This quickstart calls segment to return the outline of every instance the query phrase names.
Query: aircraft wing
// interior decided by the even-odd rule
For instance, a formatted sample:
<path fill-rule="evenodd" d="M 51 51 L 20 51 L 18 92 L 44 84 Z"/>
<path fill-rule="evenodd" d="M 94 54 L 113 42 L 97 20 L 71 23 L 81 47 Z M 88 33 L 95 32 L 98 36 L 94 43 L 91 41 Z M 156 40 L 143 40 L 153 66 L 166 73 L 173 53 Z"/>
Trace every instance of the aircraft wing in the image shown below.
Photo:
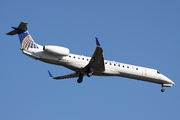
<path fill-rule="evenodd" d="M 104 58 L 103 50 L 100 45 L 98 40 L 96 37 L 96 42 L 97 46 L 93 55 L 91 58 L 90 62 L 83 68 L 81 69 L 84 69 L 84 73 L 85 72 L 101 71 L 101 72 L 105 71 Z M 53 77 L 51 73 L 49 72 L 51 71 L 48 71 L 50 78 L 58 80 L 59 79 L 69 79 L 77 77 L 81 76 L 80 75 L 80 74 L 81 73 L 77 72 L 70 74 L 62 76 Z"/>
<path fill-rule="evenodd" d="M 92 57 L 91 58 L 91 59 L 88 65 L 85 66 L 85 69 L 91 69 L 91 68 L 96 71 L 105 71 L 104 59 L 104 55 L 103 50 L 100 45 L 98 40 L 96 37 L 96 42 L 97 46 L 95 51 Z"/>
<path fill-rule="evenodd" d="M 58 80 L 59 79 L 69 79 L 77 77 L 79 77 L 79 73 L 77 72 L 66 75 L 54 77 L 52 75 L 50 72 L 51 71 L 48 71 L 50 78 Z"/>

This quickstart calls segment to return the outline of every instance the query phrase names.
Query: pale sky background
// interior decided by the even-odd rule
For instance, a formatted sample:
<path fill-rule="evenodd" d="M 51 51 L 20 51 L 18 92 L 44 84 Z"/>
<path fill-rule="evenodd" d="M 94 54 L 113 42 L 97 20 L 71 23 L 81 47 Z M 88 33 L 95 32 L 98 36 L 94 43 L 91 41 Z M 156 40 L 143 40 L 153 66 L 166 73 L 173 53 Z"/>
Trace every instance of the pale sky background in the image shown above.
<path fill-rule="evenodd" d="M 2 0 L 0 3 L 0 14 L 1 20 L 0 39 L 1 41 L 0 48 L 1 61 L 0 66 L 1 68 L 0 73 L 1 77 L 0 84 L 0 119 L 3 120 L 98 120 L 154 120 L 180 120 L 180 79 L 179 75 L 180 69 L 180 0 L 152 0 L 148 1 L 142 0 L 72 0 L 14 0 Z M 89 78 L 85 77 L 82 83 L 78 84 L 76 78 L 69 80 L 61 81 L 57 81 L 50 79 L 47 70 L 50 70 L 54 76 L 64 75 L 74 72 L 63 67 L 52 65 L 34 60 L 22 54 L 19 41 L 18 36 L 7 36 L 6 33 L 12 30 L 11 27 L 13 26 L 17 27 L 22 20 L 28 23 L 28 29 L 35 42 L 42 45 L 57 45 L 69 48 L 71 53 L 83 55 L 91 57 L 96 47 L 95 38 L 97 36 L 104 51 L 105 60 L 113 60 L 120 62 L 156 69 L 174 81 L 176 85 L 170 88 L 165 88 L 165 92 L 161 93 L 161 85 L 119 77 L 101 77 L 93 76 Z"/>

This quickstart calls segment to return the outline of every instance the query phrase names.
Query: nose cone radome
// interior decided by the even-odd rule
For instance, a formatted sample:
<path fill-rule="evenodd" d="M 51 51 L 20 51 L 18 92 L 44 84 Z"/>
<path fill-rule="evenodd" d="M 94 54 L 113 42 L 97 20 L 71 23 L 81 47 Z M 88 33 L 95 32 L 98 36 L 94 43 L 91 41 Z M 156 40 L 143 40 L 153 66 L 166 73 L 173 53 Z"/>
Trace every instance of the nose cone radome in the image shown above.
<path fill-rule="evenodd" d="M 175 84 L 172 80 L 172 84 L 175 85 Z"/>
<path fill-rule="evenodd" d="M 162 76 L 163 79 L 162 80 L 166 82 L 167 85 L 167 83 L 170 84 L 175 85 L 175 83 L 167 77 L 163 75 Z"/>

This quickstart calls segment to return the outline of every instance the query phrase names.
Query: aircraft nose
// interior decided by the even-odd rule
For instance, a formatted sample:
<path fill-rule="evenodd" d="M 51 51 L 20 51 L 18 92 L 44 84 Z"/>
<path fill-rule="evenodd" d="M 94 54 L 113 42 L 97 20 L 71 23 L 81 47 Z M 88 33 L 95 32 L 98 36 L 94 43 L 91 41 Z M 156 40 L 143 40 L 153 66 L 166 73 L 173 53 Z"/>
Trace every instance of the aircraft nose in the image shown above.
<path fill-rule="evenodd" d="M 168 78 L 172 85 L 174 86 L 175 84 L 173 81 Z"/>
<path fill-rule="evenodd" d="M 175 85 L 175 84 L 172 80 L 172 84 Z"/>
<path fill-rule="evenodd" d="M 169 83 L 167 84 L 170 84 L 175 85 L 175 84 L 172 80 L 167 77 L 163 75 L 163 79 L 167 82 Z"/>

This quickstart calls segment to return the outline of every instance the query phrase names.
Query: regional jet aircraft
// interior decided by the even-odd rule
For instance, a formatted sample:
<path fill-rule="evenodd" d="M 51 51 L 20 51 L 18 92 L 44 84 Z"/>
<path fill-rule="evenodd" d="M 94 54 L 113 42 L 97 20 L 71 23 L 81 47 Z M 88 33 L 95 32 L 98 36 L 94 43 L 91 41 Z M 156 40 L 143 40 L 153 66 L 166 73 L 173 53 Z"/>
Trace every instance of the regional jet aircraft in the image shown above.
<path fill-rule="evenodd" d="M 88 57 L 80 55 L 72 54 L 71 54 L 69 49 L 64 47 L 58 46 L 54 46 L 50 45 L 42 46 L 34 42 L 34 41 L 29 33 L 27 29 L 28 24 L 22 21 L 18 27 L 12 27 L 14 30 L 6 34 L 9 35 L 13 35 L 18 34 L 20 40 L 22 53 L 36 60 L 39 60 L 48 63 L 63 66 L 72 70 L 76 72 L 63 76 L 53 77 L 49 70 L 48 72 L 51 78 L 56 80 L 61 79 L 78 78 L 77 82 L 80 83 L 83 81 L 83 77 L 86 76 L 90 77 L 91 75 L 102 76 L 117 76 L 135 79 L 138 80 L 150 82 L 155 83 L 162 85 L 162 87 L 161 91 L 163 92 L 165 91 L 164 87 L 170 87 L 174 85 L 175 85 L 175 83 L 155 69 L 152 69 L 138 66 L 121 63 L 113 61 L 104 60 L 104 57 L 103 50 L 97 38 L 96 37 L 96 42 L 97 46 L 92 57 Z"/>

